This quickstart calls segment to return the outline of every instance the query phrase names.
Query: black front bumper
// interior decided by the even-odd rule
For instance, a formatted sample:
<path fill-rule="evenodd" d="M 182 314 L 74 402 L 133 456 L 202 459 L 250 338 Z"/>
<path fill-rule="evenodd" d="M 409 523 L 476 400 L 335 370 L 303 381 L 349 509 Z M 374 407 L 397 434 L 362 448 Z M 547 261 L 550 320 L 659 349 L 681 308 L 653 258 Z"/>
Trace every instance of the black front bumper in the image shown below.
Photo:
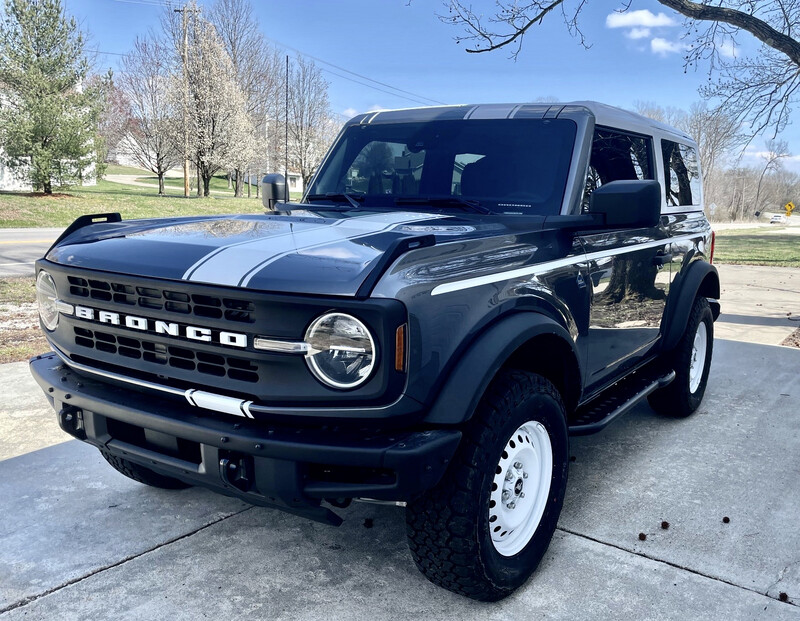
<path fill-rule="evenodd" d="M 438 484 L 462 436 L 458 430 L 388 431 L 332 425 L 313 428 L 274 426 L 211 412 L 165 397 L 114 386 L 71 370 L 54 353 L 31 360 L 31 372 L 56 410 L 61 428 L 79 439 L 162 474 L 248 501 L 253 504 L 272 507 L 318 520 L 339 524 L 340 518 L 319 503 L 321 499 L 367 498 L 402 501 Z"/>

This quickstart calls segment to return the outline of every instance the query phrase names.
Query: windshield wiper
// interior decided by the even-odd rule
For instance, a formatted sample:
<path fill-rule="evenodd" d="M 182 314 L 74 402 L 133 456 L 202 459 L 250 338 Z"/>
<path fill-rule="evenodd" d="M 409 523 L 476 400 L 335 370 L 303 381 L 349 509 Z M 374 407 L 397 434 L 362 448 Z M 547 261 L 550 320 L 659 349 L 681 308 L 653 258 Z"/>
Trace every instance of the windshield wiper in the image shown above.
<path fill-rule="evenodd" d="M 339 201 L 346 200 L 354 208 L 358 209 L 361 207 L 360 202 L 364 200 L 364 195 L 356 195 L 348 193 L 334 193 L 330 192 L 323 194 L 314 194 L 306 196 L 306 202 L 312 202 L 322 200 Z"/>
<path fill-rule="evenodd" d="M 477 213 L 486 214 L 494 213 L 491 210 L 481 205 L 479 201 L 464 198 L 456 196 L 435 196 L 433 197 L 398 197 L 394 202 L 399 205 L 403 204 L 414 205 L 428 205 L 440 207 L 462 207 Z"/>

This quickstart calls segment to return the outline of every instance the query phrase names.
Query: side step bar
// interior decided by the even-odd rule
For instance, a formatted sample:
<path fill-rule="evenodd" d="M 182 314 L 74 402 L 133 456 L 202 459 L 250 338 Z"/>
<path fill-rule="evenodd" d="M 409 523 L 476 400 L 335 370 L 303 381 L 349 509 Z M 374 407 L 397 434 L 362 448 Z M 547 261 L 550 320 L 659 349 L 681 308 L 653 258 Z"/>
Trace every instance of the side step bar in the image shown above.
<path fill-rule="evenodd" d="M 576 411 L 570 421 L 569 432 L 571 436 L 589 435 L 600 431 L 627 412 L 653 392 L 669 384 L 674 380 L 676 375 L 674 370 L 658 373 L 648 372 L 643 369 L 615 385 L 594 399 L 583 405 Z"/>

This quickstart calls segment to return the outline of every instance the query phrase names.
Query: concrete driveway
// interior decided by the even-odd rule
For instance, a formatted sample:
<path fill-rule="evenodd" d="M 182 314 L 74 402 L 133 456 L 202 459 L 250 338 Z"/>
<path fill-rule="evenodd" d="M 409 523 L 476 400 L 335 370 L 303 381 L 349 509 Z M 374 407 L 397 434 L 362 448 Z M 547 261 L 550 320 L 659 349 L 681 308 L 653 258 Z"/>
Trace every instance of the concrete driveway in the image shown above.
<path fill-rule="evenodd" d="M 0 447 L 0 619 L 195 619 L 206 618 L 301 619 L 693 619 L 800 619 L 800 381 L 800 349 L 717 340 L 707 397 L 696 415 L 683 421 L 660 418 L 644 404 L 600 435 L 574 439 L 568 496 L 556 536 L 537 574 L 517 594 L 497 604 L 478 604 L 430 585 L 417 571 L 405 546 L 403 510 L 367 505 L 352 506 L 338 530 L 194 489 L 170 493 L 136 484 L 113 471 L 93 448 L 63 436 L 23 362 L 5 366 Z"/>

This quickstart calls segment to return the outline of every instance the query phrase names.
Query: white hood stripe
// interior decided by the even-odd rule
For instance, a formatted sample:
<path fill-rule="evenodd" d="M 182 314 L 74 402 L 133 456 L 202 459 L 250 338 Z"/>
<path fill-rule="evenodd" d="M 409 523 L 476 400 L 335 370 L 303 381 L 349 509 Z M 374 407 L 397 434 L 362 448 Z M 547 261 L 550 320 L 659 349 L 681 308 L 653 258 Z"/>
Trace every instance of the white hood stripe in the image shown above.
<path fill-rule="evenodd" d="M 202 265 L 217 255 L 231 248 L 265 241 L 264 238 L 257 238 L 255 239 L 249 239 L 231 244 L 220 246 L 202 257 L 186 270 L 182 277 L 183 280 L 190 280 L 194 272 Z M 323 229 L 333 226 L 337 226 L 345 222 L 347 219 L 339 219 L 333 223 L 305 228 L 304 231 Z M 284 233 L 277 233 L 271 236 L 270 239 L 275 239 L 279 237 L 291 235 L 291 231 Z"/>
<path fill-rule="evenodd" d="M 186 272 L 184 279 L 193 281 L 232 286 L 246 286 L 255 274 L 268 265 L 290 254 L 387 231 L 403 224 L 442 217 L 438 214 L 406 212 L 372 214 L 344 219 L 328 225 L 303 229 L 297 232 L 288 232 L 230 245 L 209 254 Z"/>

